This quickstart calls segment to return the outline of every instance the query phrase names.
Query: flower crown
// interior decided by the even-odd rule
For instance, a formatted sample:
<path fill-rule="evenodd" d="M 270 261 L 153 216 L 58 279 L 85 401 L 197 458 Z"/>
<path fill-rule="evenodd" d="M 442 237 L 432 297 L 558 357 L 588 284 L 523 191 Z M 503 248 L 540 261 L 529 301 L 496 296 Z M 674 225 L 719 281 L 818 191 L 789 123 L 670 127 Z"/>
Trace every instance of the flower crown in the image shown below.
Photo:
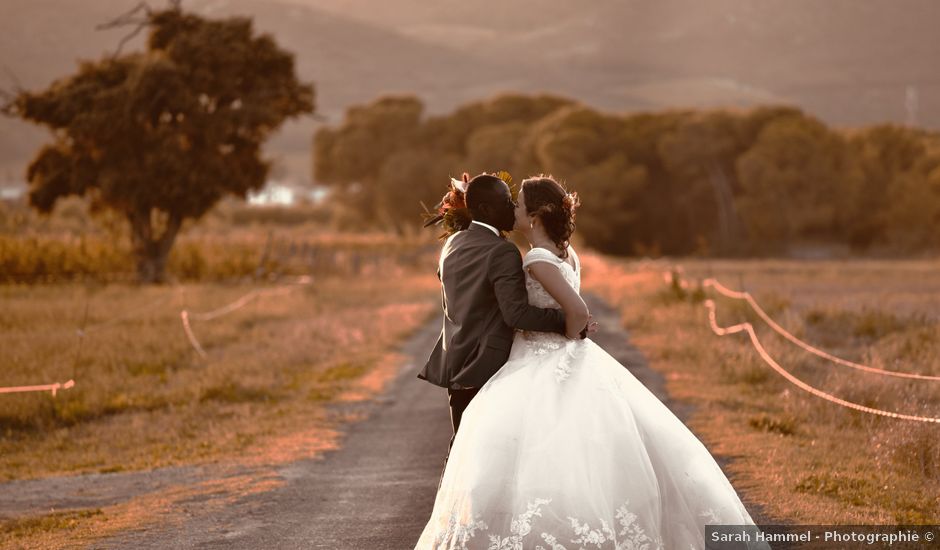
<path fill-rule="evenodd" d="M 448 190 L 440 201 L 435 207 L 434 214 L 425 208 L 425 215 L 426 220 L 423 227 L 428 227 L 432 225 L 442 225 L 444 232 L 438 238 L 444 239 L 457 232 L 468 228 L 472 220 L 466 201 L 467 186 L 470 180 L 469 174 L 464 172 L 460 180 L 451 177 Z M 512 176 L 505 171 L 500 171 L 489 174 L 502 180 L 511 186 Z"/>

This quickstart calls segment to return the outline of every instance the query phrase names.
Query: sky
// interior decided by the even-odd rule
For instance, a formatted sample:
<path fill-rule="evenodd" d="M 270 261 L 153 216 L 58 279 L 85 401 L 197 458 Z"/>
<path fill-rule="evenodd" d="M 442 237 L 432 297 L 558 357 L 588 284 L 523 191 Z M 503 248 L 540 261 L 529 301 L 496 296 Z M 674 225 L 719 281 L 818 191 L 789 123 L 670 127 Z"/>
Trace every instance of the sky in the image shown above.
<path fill-rule="evenodd" d="M 183 0 L 184 7 L 212 17 L 250 15 L 259 31 L 272 34 L 283 47 L 295 52 L 298 74 L 315 85 L 321 122 L 309 117 L 287 124 L 266 149 L 278 166 L 278 178 L 305 184 L 311 181 L 310 142 L 318 124 L 338 124 L 347 108 L 389 93 L 408 93 L 422 97 L 430 114 L 450 111 L 461 104 L 505 92 L 549 92 L 571 97 L 605 111 L 628 112 L 684 108 L 744 107 L 771 103 L 796 105 L 833 126 L 852 127 L 888 122 L 940 129 L 940 74 L 935 70 L 940 47 L 940 2 L 929 0 L 708 0 L 530 0 L 525 2 L 433 0 Z M 38 89 L 74 70 L 77 59 L 95 59 L 113 51 L 125 31 L 94 28 L 137 5 L 137 0 L 4 0 L 0 15 L 0 87 Z M 16 120 L 0 119 L 0 182 L 22 180 L 25 166 L 48 136 L 46 132 Z M 130 42 L 124 50 L 140 49 L 141 39 Z"/>

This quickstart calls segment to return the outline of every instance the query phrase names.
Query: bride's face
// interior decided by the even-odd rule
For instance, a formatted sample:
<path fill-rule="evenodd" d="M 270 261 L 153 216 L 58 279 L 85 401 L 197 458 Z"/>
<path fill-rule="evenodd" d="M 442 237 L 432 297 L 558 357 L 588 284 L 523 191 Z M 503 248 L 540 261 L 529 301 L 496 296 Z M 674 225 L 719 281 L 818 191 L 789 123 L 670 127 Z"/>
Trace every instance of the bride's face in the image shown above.
<path fill-rule="evenodd" d="M 525 206 L 524 193 L 524 189 L 520 189 L 517 196 L 516 202 L 517 202 L 515 210 L 515 223 L 514 230 L 524 230 L 529 229 L 529 221 Z"/>

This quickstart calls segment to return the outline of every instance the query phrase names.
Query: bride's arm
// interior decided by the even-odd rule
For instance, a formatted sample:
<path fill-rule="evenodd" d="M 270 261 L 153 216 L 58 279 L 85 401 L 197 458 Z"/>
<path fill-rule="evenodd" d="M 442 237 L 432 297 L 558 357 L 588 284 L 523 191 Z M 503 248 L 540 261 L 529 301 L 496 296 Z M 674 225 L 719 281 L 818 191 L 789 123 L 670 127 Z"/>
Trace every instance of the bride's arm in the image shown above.
<path fill-rule="evenodd" d="M 557 266 L 546 262 L 534 262 L 528 266 L 529 272 L 558 303 L 562 308 L 565 314 L 566 334 L 569 338 L 575 339 L 580 338 L 580 334 L 587 324 L 590 318 L 589 310 L 581 297 L 566 280 Z"/>
<path fill-rule="evenodd" d="M 505 241 L 496 247 L 489 260 L 488 276 L 492 284 L 500 311 L 506 324 L 515 329 L 563 333 L 567 330 L 563 311 L 552 308 L 544 309 L 529 304 L 525 284 L 522 259 L 516 246 Z"/>

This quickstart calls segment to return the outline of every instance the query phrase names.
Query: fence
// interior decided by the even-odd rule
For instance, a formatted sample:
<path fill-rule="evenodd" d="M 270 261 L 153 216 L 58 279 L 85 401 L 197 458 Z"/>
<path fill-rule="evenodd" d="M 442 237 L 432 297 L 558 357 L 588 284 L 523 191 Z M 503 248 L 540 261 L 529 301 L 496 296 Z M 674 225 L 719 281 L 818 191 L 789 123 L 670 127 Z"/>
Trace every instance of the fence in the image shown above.
<path fill-rule="evenodd" d="M 762 360 L 785 379 L 799 388 L 815 396 L 844 407 L 870 414 L 905 420 L 940 424 L 940 418 L 906 414 L 870 407 L 845 400 L 817 388 L 793 375 L 771 356 L 760 341 L 752 324 L 747 322 L 721 328 L 717 323 L 716 303 L 712 299 L 705 299 L 704 304 L 708 312 L 709 327 L 717 336 L 722 336 L 744 332 L 749 336 L 750 341 Z M 777 333 L 807 352 L 839 365 L 879 375 L 935 382 L 940 381 L 940 376 L 933 376 L 882 369 L 846 360 L 819 349 L 798 338 L 775 322 L 749 293 L 730 289 L 714 278 L 708 278 L 699 283 L 702 288 L 712 288 L 720 295 L 733 299 L 745 301 L 757 315 Z M 670 284 L 676 284 L 685 289 L 690 287 L 687 281 L 681 280 L 678 274 L 684 271 L 681 266 L 663 273 L 664 280 Z"/>

